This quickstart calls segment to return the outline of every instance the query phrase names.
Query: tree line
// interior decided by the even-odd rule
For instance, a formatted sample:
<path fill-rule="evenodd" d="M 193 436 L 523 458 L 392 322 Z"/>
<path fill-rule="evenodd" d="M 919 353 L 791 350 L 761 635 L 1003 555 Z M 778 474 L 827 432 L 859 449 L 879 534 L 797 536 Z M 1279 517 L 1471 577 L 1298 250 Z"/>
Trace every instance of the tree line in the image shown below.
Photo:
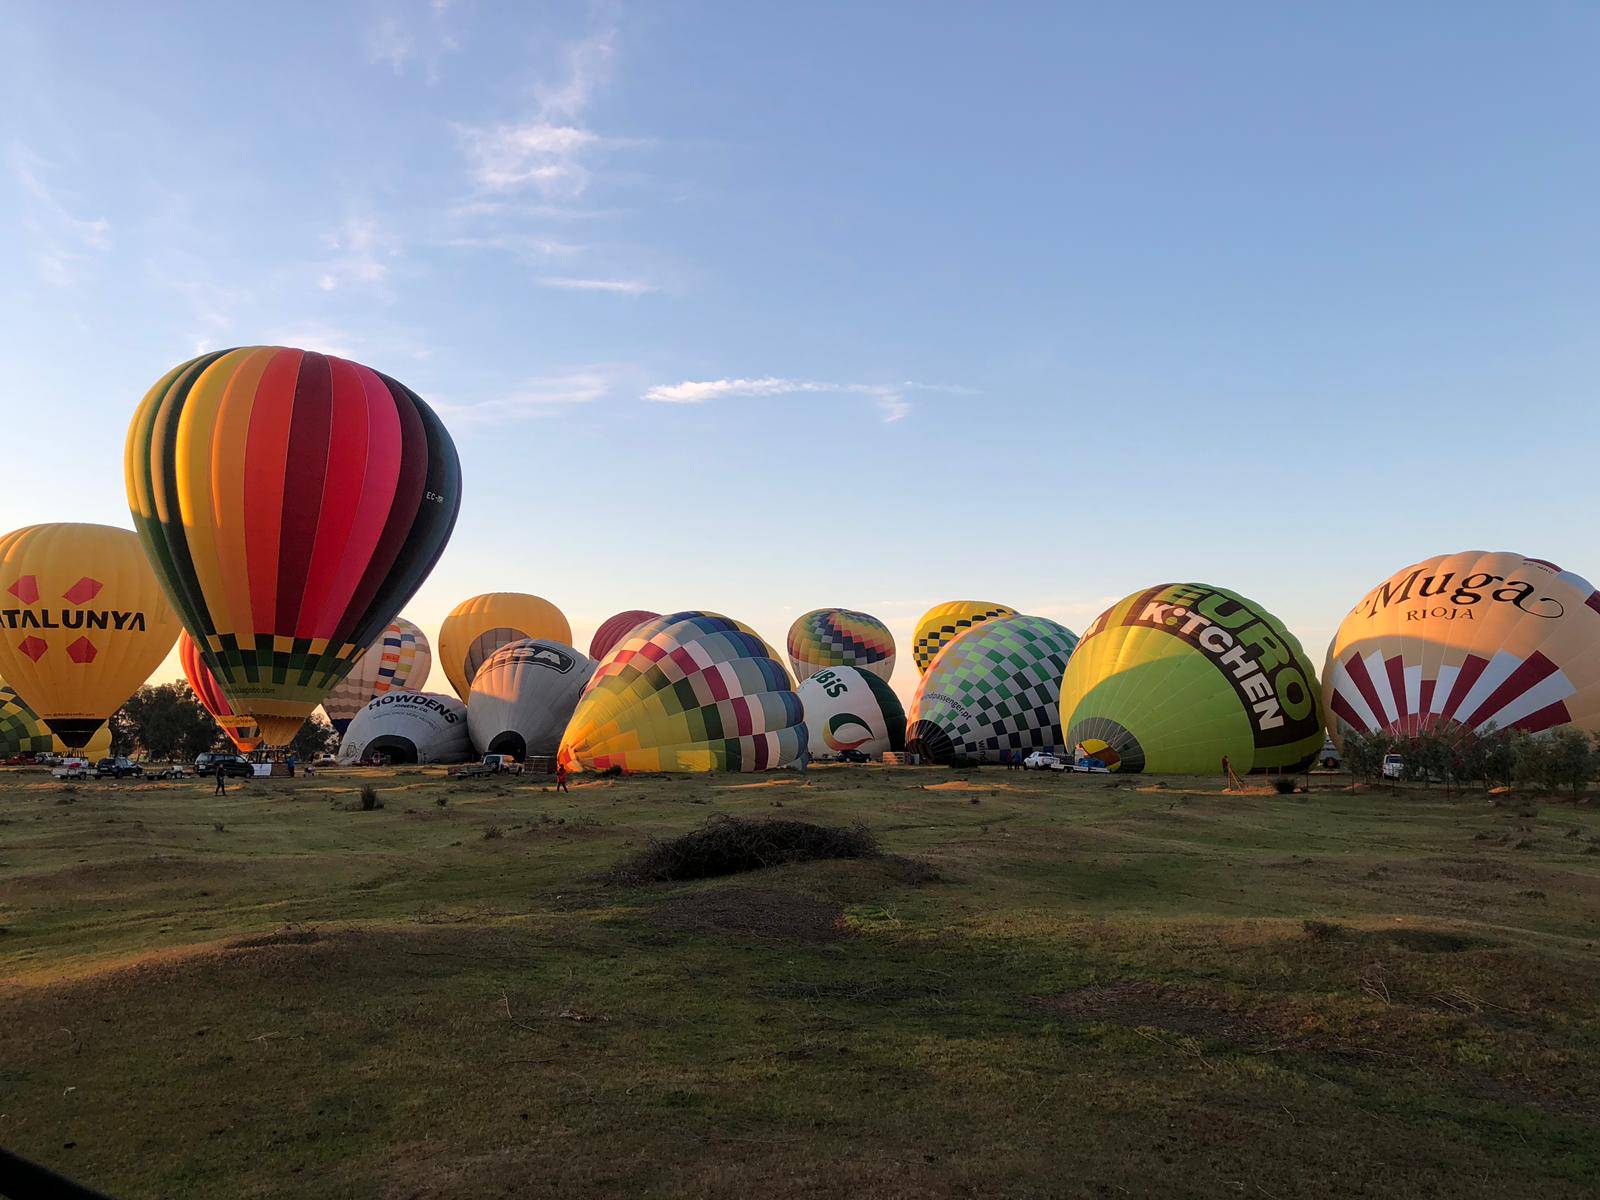
<path fill-rule="evenodd" d="M 234 746 L 201 703 L 186 681 L 142 686 L 109 720 L 114 755 L 142 756 L 155 761 L 192 761 L 199 753 L 236 751 Z M 316 713 L 300 729 L 288 749 L 297 759 L 308 760 L 336 750 L 339 739 L 329 722 Z"/>
<path fill-rule="evenodd" d="M 1480 730 L 1456 726 L 1421 730 L 1407 734 L 1378 731 L 1346 733 L 1343 750 L 1345 766 L 1359 779 L 1373 780 L 1381 778 L 1384 756 L 1397 753 L 1403 761 L 1402 778 L 1408 781 L 1443 784 L 1446 788 L 1536 786 L 1552 793 L 1567 791 L 1576 799 L 1600 771 L 1600 746 L 1585 733 L 1570 727 L 1538 733 L 1490 727 Z"/>

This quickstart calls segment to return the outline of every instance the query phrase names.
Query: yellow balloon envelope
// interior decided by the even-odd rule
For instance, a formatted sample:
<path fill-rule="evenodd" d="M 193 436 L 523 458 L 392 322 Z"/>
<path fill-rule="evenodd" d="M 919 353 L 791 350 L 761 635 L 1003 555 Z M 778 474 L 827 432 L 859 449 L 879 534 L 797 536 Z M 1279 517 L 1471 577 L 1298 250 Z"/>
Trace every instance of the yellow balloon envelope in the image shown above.
<path fill-rule="evenodd" d="M 0 537 L 0 675 L 7 679 L 30 709 L 69 747 L 81 748 L 160 664 L 175 644 L 180 625 L 147 559 L 137 535 L 127 530 L 92 524 L 57 523 L 27 527 Z"/>
<path fill-rule="evenodd" d="M 531 638 L 573 644 L 569 620 L 555 605 L 537 596 L 522 593 L 498 592 L 475 596 L 457 605 L 446 618 L 440 630 L 438 652 L 446 676 L 458 696 L 465 702 L 470 696 L 472 677 L 497 649 L 512 642 Z"/>
<path fill-rule="evenodd" d="M 1011 607 L 990 602 L 963 600 L 943 603 L 933 607 L 922 616 L 915 629 L 913 656 L 919 674 L 925 673 L 944 645 L 970 628 L 989 620 L 1017 615 Z"/>

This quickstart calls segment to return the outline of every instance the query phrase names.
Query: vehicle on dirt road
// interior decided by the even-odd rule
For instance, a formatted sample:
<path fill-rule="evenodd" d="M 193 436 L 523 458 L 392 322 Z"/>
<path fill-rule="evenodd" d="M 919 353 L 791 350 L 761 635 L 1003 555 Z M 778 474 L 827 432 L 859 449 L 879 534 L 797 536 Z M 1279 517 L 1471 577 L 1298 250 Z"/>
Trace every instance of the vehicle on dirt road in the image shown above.
<path fill-rule="evenodd" d="M 252 777 L 256 774 L 253 765 L 241 756 L 236 754 L 207 752 L 198 755 L 193 766 L 196 776 L 214 776 L 220 765 L 226 777 Z"/>
<path fill-rule="evenodd" d="M 1070 764 L 1065 760 L 1052 752 L 1040 751 L 1033 751 L 1023 761 L 1023 768 L 1030 770 L 1042 770 L 1065 771 L 1070 769 Z"/>
<path fill-rule="evenodd" d="M 464 778 L 501 774 L 523 774 L 523 765 L 510 755 L 504 754 L 486 754 L 480 762 L 451 769 L 449 775 L 453 777 Z"/>
<path fill-rule="evenodd" d="M 141 778 L 145 772 L 142 766 L 125 757 L 109 757 L 98 760 L 92 773 L 96 779 L 106 778 Z"/>
<path fill-rule="evenodd" d="M 1382 777 L 1389 779 L 1400 779 L 1404 777 L 1405 771 L 1405 765 L 1402 756 L 1394 753 L 1385 754 L 1382 764 Z"/>
<path fill-rule="evenodd" d="M 86 778 L 91 774 L 92 768 L 88 760 L 81 757 L 67 756 L 60 759 L 60 764 L 53 769 L 51 773 L 53 778 L 60 779 L 79 779 Z"/>

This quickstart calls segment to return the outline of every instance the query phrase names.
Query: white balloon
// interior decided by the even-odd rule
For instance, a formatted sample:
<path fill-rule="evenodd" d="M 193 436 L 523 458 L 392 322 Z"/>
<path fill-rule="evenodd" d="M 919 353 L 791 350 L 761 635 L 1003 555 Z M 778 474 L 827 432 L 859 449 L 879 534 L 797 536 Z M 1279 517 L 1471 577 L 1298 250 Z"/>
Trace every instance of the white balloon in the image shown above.
<path fill-rule="evenodd" d="M 466 761 L 472 754 L 465 706 L 453 696 L 405 691 L 391 691 L 372 700 L 352 720 L 341 743 L 337 761 L 343 764 L 356 764 L 378 753 L 392 763 L 450 763 Z"/>
<path fill-rule="evenodd" d="M 483 664 L 474 677 L 467 709 L 470 738 L 479 753 L 505 753 L 522 761 L 530 756 L 554 755 L 583 690 L 596 669 L 596 662 L 567 644 L 547 639 L 522 639 L 498 648 Z"/>

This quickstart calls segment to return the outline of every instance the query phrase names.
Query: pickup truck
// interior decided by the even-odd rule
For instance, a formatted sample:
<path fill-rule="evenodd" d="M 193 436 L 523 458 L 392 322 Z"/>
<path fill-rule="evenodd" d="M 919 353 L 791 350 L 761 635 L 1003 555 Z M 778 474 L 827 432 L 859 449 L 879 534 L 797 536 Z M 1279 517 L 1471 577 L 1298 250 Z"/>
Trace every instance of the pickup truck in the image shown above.
<path fill-rule="evenodd" d="M 1064 771 L 1070 769 L 1070 765 L 1061 758 L 1053 753 L 1042 751 L 1033 751 L 1023 761 L 1023 767 L 1028 770 L 1043 770 Z"/>
<path fill-rule="evenodd" d="M 510 755 L 502 754 L 486 754 L 481 762 L 455 768 L 449 771 L 450 777 L 467 778 L 500 774 L 522 774 L 523 765 Z"/>
<path fill-rule="evenodd" d="M 68 756 L 61 759 L 60 764 L 53 769 L 51 773 L 53 778 L 60 779 L 81 779 L 86 778 L 92 773 L 92 768 L 87 758 Z"/>

